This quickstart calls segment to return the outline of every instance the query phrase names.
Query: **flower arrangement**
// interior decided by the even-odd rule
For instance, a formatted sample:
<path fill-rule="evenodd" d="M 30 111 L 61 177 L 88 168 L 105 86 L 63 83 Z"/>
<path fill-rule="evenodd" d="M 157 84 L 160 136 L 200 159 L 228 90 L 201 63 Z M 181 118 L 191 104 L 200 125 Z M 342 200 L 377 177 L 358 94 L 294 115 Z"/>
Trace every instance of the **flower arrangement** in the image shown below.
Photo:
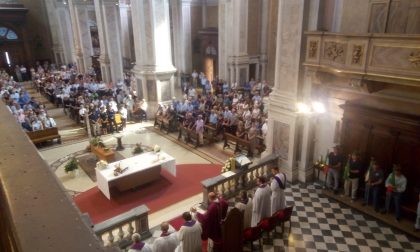
<path fill-rule="evenodd" d="M 97 136 L 98 137 L 95 137 L 90 140 L 90 145 L 94 146 L 96 146 L 94 147 L 99 146 L 100 143 L 104 144 L 103 143 L 101 138 Z"/>
<path fill-rule="evenodd" d="M 144 152 L 143 147 L 142 149 L 142 145 L 141 143 L 137 143 L 132 152 L 133 155 L 140 154 Z"/>
<path fill-rule="evenodd" d="M 101 160 L 96 163 L 96 167 L 99 169 L 105 169 L 107 166 L 108 164 L 109 163 L 104 160 Z"/>
<path fill-rule="evenodd" d="M 221 173 L 222 173 L 235 170 L 236 168 L 236 159 L 233 157 L 229 157 L 231 158 L 228 158 L 225 162 L 224 166 L 222 168 Z"/>
<path fill-rule="evenodd" d="M 161 147 L 159 145 L 155 145 L 153 149 L 154 153 L 159 153 L 161 151 Z"/>
<path fill-rule="evenodd" d="M 76 158 L 72 158 L 64 167 L 64 171 L 67 173 L 74 171 L 78 169 L 78 162 Z"/>

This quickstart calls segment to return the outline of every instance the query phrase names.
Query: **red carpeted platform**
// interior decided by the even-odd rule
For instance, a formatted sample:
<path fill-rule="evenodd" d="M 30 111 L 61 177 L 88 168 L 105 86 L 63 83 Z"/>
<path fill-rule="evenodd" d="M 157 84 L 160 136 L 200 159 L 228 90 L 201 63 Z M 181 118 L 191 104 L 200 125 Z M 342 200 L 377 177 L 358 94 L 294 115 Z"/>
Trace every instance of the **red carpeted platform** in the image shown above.
<path fill-rule="evenodd" d="M 95 187 L 74 197 L 74 201 L 82 213 L 89 213 L 93 223 L 95 224 L 127 211 L 142 204 L 146 204 L 152 213 L 192 196 L 196 195 L 202 191 L 201 181 L 211 177 L 219 175 L 221 170 L 221 166 L 212 164 L 186 164 L 182 165 L 177 165 L 177 176 L 174 177 L 162 169 L 161 179 L 144 186 L 131 191 L 127 191 L 116 195 L 109 200 L 105 197 L 99 189 Z"/>

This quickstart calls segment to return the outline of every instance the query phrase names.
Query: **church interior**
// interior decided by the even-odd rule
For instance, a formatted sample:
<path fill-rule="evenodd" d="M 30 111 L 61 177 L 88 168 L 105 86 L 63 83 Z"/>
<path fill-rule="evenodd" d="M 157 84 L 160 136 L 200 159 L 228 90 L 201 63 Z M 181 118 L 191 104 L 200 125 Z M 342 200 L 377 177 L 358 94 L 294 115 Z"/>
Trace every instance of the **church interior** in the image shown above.
<path fill-rule="evenodd" d="M 4 252 L 49 251 L 127 251 L 131 252 L 262 251 L 420 251 L 420 0 L 0 0 L 0 248 Z"/>

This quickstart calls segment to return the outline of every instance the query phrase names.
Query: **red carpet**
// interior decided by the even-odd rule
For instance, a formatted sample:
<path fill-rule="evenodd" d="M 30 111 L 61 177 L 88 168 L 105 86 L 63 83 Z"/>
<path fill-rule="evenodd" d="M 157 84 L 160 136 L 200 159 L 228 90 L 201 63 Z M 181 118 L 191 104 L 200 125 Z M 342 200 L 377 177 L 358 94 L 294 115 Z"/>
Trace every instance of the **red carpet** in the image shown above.
<path fill-rule="evenodd" d="M 221 170 L 221 166 L 212 164 L 187 164 L 185 165 L 177 165 L 177 175 L 175 178 L 164 170 L 161 173 L 161 179 L 139 188 L 133 191 L 127 191 L 123 193 L 115 195 L 111 200 L 108 200 L 97 187 L 95 187 L 74 197 L 74 201 L 82 213 L 89 213 L 93 223 L 95 224 L 113 217 L 145 203 L 152 213 L 192 196 L 196 195 L 202 191 L 201 181 L 211 177 L 219 175 Z"/>

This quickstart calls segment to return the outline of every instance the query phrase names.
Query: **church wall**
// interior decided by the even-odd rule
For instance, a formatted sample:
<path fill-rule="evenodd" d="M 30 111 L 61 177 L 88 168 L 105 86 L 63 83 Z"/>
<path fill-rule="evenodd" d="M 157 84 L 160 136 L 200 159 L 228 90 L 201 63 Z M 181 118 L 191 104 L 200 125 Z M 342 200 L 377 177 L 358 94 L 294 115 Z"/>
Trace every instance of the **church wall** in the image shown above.
<path fill-rule="evenodd" d="M 259 42 L 260 44 L 260 27 L 261 27 L 260 23 L 261 17 L 260 19 L 261 13 L 261 1 L 259 0 L 249 0 L 248 15 L 248 55 L 256 55 L 260 53 L 259 47 L 260 48 Z"/>
<path fill-rule="evenodd" d="M 30 50 L 32 54 L 33 60 L 53 60 L 52 49 L 52 40 L 50 34 L 50 30 L 46 7 L 43 0 L 21 0 L 20 3 L 29 10 L 26 17 L 26 25 L 29 29 L 26 29 L 27 35 L 29 41 L 28 45 Z"/>
<path fill-rule="evenodd" d="M 199 39 L 198 32 L 202 27 L 202 7 L 193 5 L 191 7 L 191 28 L 192 50 L 192 67 L 198 71 L 202 71 L 201 67 L 202 63 L 201 64 L 200 47 L 200 43 Z"/>
<path fill-rule="evenodd" d="M 341 24 L 339 32 L 344 33 L 365 33 L 368 31 L 369 15 L 369 1 L 363 0 L 353 0 L 351 1 L 343 1 L 341 20 Z"/>
<path fill-rule="evenodd" d="M 218 6 L 216 5 L 214 6 L 208 6 L 206 7 L 207 15 L 206 17 L 207 27 L 218 27 Z"/>
<path fill-rule="evenodd" d="M 272 86 L 274 86 L 275 67 L 276 55 L 276 42 L 277 32 L 278 10 L 278 0 L 271 0 L 270 3 L 269 21 L 268 34 L 267 61 L 268 59 L 267 70 L 267 83 Z"/>

